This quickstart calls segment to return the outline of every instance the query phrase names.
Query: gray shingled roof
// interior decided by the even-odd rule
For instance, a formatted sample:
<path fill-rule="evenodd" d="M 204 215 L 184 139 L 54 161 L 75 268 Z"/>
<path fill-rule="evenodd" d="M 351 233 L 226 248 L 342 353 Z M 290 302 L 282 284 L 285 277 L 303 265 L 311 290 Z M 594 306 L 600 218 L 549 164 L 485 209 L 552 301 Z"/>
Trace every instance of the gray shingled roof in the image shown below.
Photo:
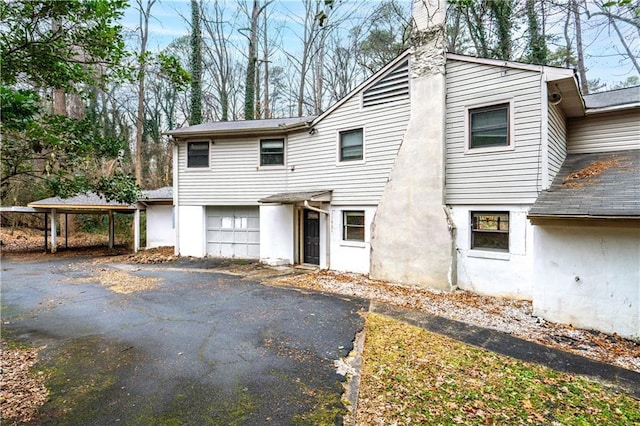
<path fill-rule="evenodd" d="M 150 200 L 148 201 L 159 200 L 173 200 L 173 187 L 169 186 L 157 189 L 153 190 L 143 190 L 140 198 L 138 199 L 141 201 L 145 201 Z"/>
<path fill-rule="evenodd" d="M 614 217 L 640 219 L 640 150 L 621 151 L 591 154 L 575 154 L 567 156 L 558 174 L 549 189 L 541 192 L 529 213 L 529 218 L 542 217 Z"/>
<path fill-rule="evenodd" d="M 634 104 L 640 104 L 640 86 L 626 88 L 591 94 L 587 94 L 583 96 L 585 103 L 586 109 L 595 109 Z"/>
<path fill-rule="evenodd" d="M 313 201 L 320 198 L 324 199 L 331 196 L 331 190 L 318 190 L 314 191 L 292 192 L 275 194 L 268 197 L 263 198 L 258 201 L 261 203 L 277 203 L 288 204 L 306 201 Z"/>
<path fill-rule="evenodd" d="M 114 201 L 108 201 L 101 196 L 95 193 L 86 193 L 84 194 L 79 194 L 75 196 L 67 198 L 56 197 L 52 197 L 32 202 L 27 205 L 30 207 L 45 207 L 58 206 L 62 207 L 73 206 L 79 206 L 91 208 L 98 207 L 120 207 L 127 208 L 129 207 L 134 208 L 136 207 Z"/>
<path fill-rule="evenodd" d="M 199 134 L 218 133 L 267 130 L 275 130 L 279 129 L 286 130 L 286 128 L 300 124 L 311 122 L 317 116 L 307 116 L 305 117 L 282 118 L 255 120 L 223 121 L 205 123 L 176 129 L 170 130 L 164 133 L 170 135 L 179 136 L 185 134 Z"/>

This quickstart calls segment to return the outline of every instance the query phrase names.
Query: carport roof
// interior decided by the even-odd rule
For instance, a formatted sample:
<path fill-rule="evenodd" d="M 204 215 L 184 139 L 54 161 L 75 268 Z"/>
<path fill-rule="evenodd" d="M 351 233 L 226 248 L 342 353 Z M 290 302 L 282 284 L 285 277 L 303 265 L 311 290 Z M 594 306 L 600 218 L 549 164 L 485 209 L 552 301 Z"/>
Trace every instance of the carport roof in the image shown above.
<path fill-rule="evenodd" d="M 108 201 L 100 195 L 93 193 L 84 193 L 68 198 L 52 197 L 32 202 L 27 206 L 37 209 L 55 209 L 62 213 L 67 212 L 71 213 L 92 212 L 94 213 L 102 211 L 107 211 L 132 212 L 136 210 L 138 206 L 125 204 L 114 201 Z"/>
<path fill-rule="evenodd" d="M 640 220 L 640 150 L 623 151 L 588 154 L 576 154 L 568 155 L 549 189 L 541 193 L 528 214 L 529 219 L 560 219 L 564 218 Z"/>
<path fill-rule="evenodd" d="M 315 191 L 289 192 L 276 194 L 260 199 L 258 203 L 268 203 L 291 204 L 307 201 L 316 201 L 323 202 L 330 201 L 332 190 L 319 190 Z"/>

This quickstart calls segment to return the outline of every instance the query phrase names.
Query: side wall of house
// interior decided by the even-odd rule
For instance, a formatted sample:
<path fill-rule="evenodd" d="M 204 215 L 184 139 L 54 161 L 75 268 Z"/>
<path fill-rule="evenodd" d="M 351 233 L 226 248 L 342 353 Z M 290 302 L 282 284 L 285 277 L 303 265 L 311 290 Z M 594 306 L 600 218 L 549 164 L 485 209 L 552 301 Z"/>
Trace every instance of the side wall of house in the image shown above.
<path fill-rule="evenodd" d="M 376 206 L 369 206 L 355 205 L 353 206 L 343 206 L 330 208 L 331 243 L 330 248 L 330 267 L 332 270 L 362 273 L 368 273 L 370 264 L 371 240 L 371 228 L 376 212 Z M 345 241 L 343 234 L 343 211 L 352 210 L 364 211 L 365 217 L 365 229 L 364 241 Z"/>
<path fill-rule="evenodd" d="M 287 166 L 296 170 L 289 173 L 285 191 L 303 191 L 313 189 L 333 189 L 331 205 L 374 205 L 378 203 L 387 181 L 407 126 L 409 111 L 409 99 L 374 106 L 362 107 L 360 95 L 356 95 L 316 125 L 314 134 L 299 133 L 289 138 Z M 360 161 L 339 162 L 339 131 L 362 128 L 364 135 L 364 159 Z"/>
<path fill-rule="evenodd" d="M 173 214 L 173 206 L 169 205 L 149 205 L 146 211 L 146 247 L 151 248 L 165 246 L 174 246 L 176 237 L 175 232 L 175 228 Z"/>
<path fill-rule="evenodd" d="M 313 135 L 305 131 L 288 135 L 285 139 L 285 166 L 259 166 L 259 136 L 234 139 L 214 139 L 210 147 L 210 166 L 206 168 L 186 168 L 186 143 L 180 143 L 178 150 L 178 191 L 180 205 L 257 205 L 257 200 L 276 193 L 320 189 L 333 189 L 332 204 L 377 204 L 384 188 L 407 125 L 409 99 L 362 108 L 360 96 L 356 95 L 317 125 Z M 339 131 L 362 128 L 364 135 L 364 161 L 338 162 Z"/>
<path fill-rule="evenodd" d="M 594 329 L 609 333 L 617 333 L 626 338 L 640 339 L 640 269 L 637 264 L 640 257 L 640 228 L 617 228 L 586 226 L 534 226 L 535 264 L 535 292 L 533 300 L 534 314 L 551 321 L 569 324 L 581 328 Z"/>
<path fill-rule="evenodd" d="M 293 205 L 260 205 L 260 260 L 265 263 L 271 265 L 285 265 L 294 263 L 294 249 L 295 209 Z"/>
<path fill-rule="evenodd" d="M 487 211 L 487 205 L 462 205 L 451 207 L 451 214 L 457 228 L 456 237 L 456 249 L 458 258 L 457 275 L 459 287 L 475 293 L 488 295 L 530 300 L 533 294 L 532 281 L 532 257 L 533 251 L 532 226 L 526 217 L 529 209 L 529 205 L 493 205 L 489 207 L 491 211 L 502 211 L 509 212 L 509 252 L 501 252 L 471 248 L 471 212 L 478 212 Z"/>
<path fill-rule="evenodd" d="M 596 114 L 578 118 L 572 118 L 568 120 L 568 137 L 567 150 L 569 154 L 592 153 L 633 149 L 638 149 L 640 130 L 640 108 L 620 112 L 613 112 Z"/>
<path fill-rule="evenodd" d="M 446 198 L 456 230 L 457 284 L 460 288 L 483 294 L 531 300 L 533 289 L 532 276 L 532 228 L 526 217 L 529 207 L 535 200 L 544 183 L 542 162 L 544 153 L 543 134 L 547 134 L 549 174 L 556 174 L 564 157 L 563 140 L 564 124 L 562 113 L 557 107 L 549 105 L 548 118 L 543 116 L 546 110 L 541 103 L 544 83 L 540 72 L 449 59 L 447 63 L 446 142 Z M 512 146 L 506 149 L 468 150 L 468 108 L 508 102 L 513 109 L 511 127 Z M 472 248 L 472 212 L 507 213 L 509 218 L 509 237 L 508 250 Z"/>
<path fill-rule="evenodd" d="M 284 166 L 266 167 L 260 167 L 259 150 L 259 137 L 249 138 L 231 138 L 210 140 L 209 167 L 203 168 L 187 168 L 187 143 L 178 143 L 178 184 L 179 204 L 184 205 L 213 205 L 224 206 L 257 205 L 258 199 L 283 191 L 290 173 Z M 193 141 L 208 139 L 202 138 Z"/>
<path fill-rule="evenodd" d="M 541 126 L 548 124 L 542 122 L 541 87 L 541 74 L 536 72 L 454 60 L 448 60 L 446 80 L 447 88 L 446 117 L 446 204 L 529 204 L 534 202 L 541 187 Z M 498 151 L 466 150 L 466 108 L 489 103 L 498 103 L 513 101 L 513 148 Z"/>
<path fill-rule="evenodd" d="M 549 186 L 560 169 L 566 157 L 567 151 L 567 129 L 565 116 L 560 107 L 557 105 L 548 104 L 548 180 Z"/>
<path fill-rule="evenodd" d="M 206 255 L 206 216 L 204 206 L 196 206 L 183 205 L 175 207 L 178 211 L 177 218 L 177 230 L 179 238 L 179 254 L 185 256 L 202 257 Z"/>

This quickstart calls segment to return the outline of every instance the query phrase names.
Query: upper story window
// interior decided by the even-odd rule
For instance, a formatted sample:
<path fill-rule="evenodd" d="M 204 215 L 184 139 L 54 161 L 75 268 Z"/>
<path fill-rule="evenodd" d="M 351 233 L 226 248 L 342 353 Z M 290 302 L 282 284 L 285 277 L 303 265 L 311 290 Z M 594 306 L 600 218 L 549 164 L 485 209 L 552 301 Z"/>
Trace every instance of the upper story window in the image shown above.
<path fill-rule="evenodd" d="M 509 251 L 509 212 L 471 212 L 471 248 L 498 251 Z"/>
<path fill-rule="evenodd" d="M 204 168 L 209 167 L 209 142 L 188 142 L 187 147 L 187 168 Z"/>
<path fill-rule="evenodd" d="M 339 132 L 339 153 L 340 161 L 346 161 L 363 160 L 363 128 Z"/>
<path fill-rule="evenodd" d="M 279 165 L 284 165 L 284 139 L 281 138 L 277 139 L 264 139 L 260 141 L 260 166 Z"/>
<path fill-rule="evenodd" d="M 365 215 L 364 211 L 343 211 L 343 241 L 357 241 L 361 242 L 365 241 Z"/>
<path fill-rule="evenodd" d="M 490 148 L 507 148 L 512 146 L 511 135 L 511 120 L 512 114 L 510 102 L 503 103 L 467 109 L 468 119 L 468 136 L 467 149 Z"/>

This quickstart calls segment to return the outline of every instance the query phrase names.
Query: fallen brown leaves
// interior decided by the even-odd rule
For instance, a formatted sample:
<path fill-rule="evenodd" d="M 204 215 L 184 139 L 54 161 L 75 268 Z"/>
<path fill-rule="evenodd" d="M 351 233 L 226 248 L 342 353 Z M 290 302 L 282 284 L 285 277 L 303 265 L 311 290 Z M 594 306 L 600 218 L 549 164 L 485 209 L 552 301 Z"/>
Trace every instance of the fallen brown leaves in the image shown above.
<path fill-rule="evenodd" d="M 1 416 L 4 424 L 14 424 L 30 422 L 39 407 L 47 401 L 49 393 L 44 384 L 47 376 L 44 372 L 31 370 L 37 361 L 38 349 L 8 348 L 7 342 L 0 342 L 0 365 L 1 369 L 0 392 L 0 398 Z"/>
<path fill-rule="evenodd" d="M 640 372 L 640 344 L 614 335 L 574 328 L 570 326 L 548 322 L 533 315 L 531 302 L 479 295 L 461 290 L 450 292 L 441 292 L 380 281 L 372 280 L 363 275 L 328 271 L 321 271 L 302 275 L 289 276 L 270 281 L 271 284 L 305 288 L 374 300 L 456 320 L 478 326 L 502 331 L 524 339 L 571 352 L 597 360 Z"/>
<path fill-rule="evenodd" d="M 355 417 L 357 425 L 460 424 L 476 425 L 497 424 L 543 424 L 548 425 L 579 424 L 637 424 L 640 419 L 640 402 L 628 395 L 577 376 L 558 372 L 536 364 L 525 362 L 468 345 L 408 324 L 375 314 L 368 314 L 366 320 L 359 397 Z"/>
<path fill-rule="evenodd" d="M 124 256 L 119 260 L 121 261 L 140 264 L 158 264 L 176 261 L 180 257 L 174 254 L 174 247 L 159 247 L 140 251 Z"/>
<path fill-rule="evenodd" d="M 593 184 L 593 178 L 598 176 L 611 167 L 617 167 L 621 161 L 630 159 L 628 157 L 611 160 L 599 161 L 593 162 L 586 167 L 576 172 L 572 173 L 563 180 L 563 186 L 574 187 L 581 187 L 587 185 Z"/>
<path fill-rule="evenodd" d="M 128 294 L 136 292 L 154 289 L 158 287 L 158 283 L 163 280 L 155 277 L 142 277 L 131 274 L 125 271 L 109 268 L 99 268 L 91 271 L 91 275 L 88 277 L 78 278 L 66 281 L 75 284 L 93 283 L 97 282 L 111 291 L 122 294 Z"/>
<path fill-rule="evenodd" d="M 2 251 L 7 253 L 22 252 L 44 251 L 44 231 L 40 230 L 25 228 L 20 228 L 2 227 L 0 230 L 0 238 L 2 241 Z M 61 249 L 67 246 L 70 248 L 92 248 L 98 246 L 106 246 L 108 243 L 108 235 L 81 232 L 76 231 L 68 235 L 68 243 L 63 236 L 58 236 L 58 247 Z M 48 239 L 49 247 L 51 244 L 51 237 L 49 234 Z M 116 244 L 121 244 L 124 242 L 116 240 Z"/>

